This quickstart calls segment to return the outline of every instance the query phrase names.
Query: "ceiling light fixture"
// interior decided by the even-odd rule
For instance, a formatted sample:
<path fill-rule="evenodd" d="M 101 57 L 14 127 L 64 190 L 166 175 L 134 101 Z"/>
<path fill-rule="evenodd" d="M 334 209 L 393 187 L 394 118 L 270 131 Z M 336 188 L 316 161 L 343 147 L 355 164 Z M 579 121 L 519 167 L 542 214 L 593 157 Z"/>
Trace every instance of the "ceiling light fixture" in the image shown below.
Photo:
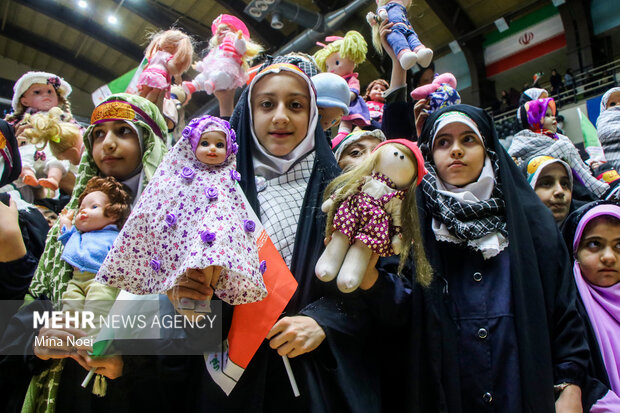
<path fill-rule="evenodd" d="M 88 8 L 88 4 L 87 2 L 83 0 L 79 0 L 77 3 L 78 7 L 82 8 L 83 9 L 84 9 Z"/>
<path fill-rule="evenodd" d="M 112 24 L 116 24 L 118 21 L 118 19 L 113 15 L 109 15 L 107 19 L 108 23 Z"/>

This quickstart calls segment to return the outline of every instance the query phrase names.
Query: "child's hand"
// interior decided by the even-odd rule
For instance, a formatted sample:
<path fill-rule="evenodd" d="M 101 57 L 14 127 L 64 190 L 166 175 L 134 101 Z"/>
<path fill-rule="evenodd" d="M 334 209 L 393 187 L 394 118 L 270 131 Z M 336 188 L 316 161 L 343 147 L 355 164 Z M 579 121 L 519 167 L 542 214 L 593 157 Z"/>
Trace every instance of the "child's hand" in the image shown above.
<path fill-rule="evenodd" d="M 0 202 L 0 262 L 9 262 L 23 257 L 27 252 L 20 229 L 19 224 L 18 212 L 16 202 L 12 199 L 10 199 L 10 206 L 6 206 L 4 203 Z"/>
<path fill-rule="evenodd" d="M 417 133 L 417 137 L 421 135 L 422 129 L 425 122 L 428 117 L 428 109 L 430 109 L 429 99 L 423 99 L 415 103 L 414 109 L 414 114 L 415 124 Z"/>
<path fill-rule="evenodd" d="M 212 297 L 221 273 L 222 267 L 216 266 L 211 266 L 201 270 L 197 269 L 191 269 L 187 270 L 185 275 L 181 276 L 177 281 L 176 286 L 166 292 L 169 299 L 174 306 L 177 312 L 190 318 L 195 314 L 192 310 L 179 309 L 179 303 L 182 298 L 186 298 L 192 300 L 206 300 Z"/>
<path fill-rule="evenodd" d="M 272 349 L 276 349 L 279 355 L 291 358 L 312 351 L 318 347 L 326 337 L 324 330 L 321 327 L 314 319 L 308 316 L 294 316 L 281 318 L 272 328 L 269 332 L 266 337 L 270 341 L 269 344 Z"/>
<path fill-rule="evenodd" d="M 122 376 L 124 364 L 123 360 L 121 356 L 109 356 L 95 357 L 89 356 L 87 352 L 81 351 L 71 356 L 71 357 L 79 363 L 85 370 L 90 371 L 92 368 L 96 368 L 95 373 L 100 374 L 112 380 Z"/>
<path fill-rule="evenodd" d="M 393 61 L 393 64 L 400 64 L 393 50 L 387 41 L 387 35 L 391 33 L 394 23 L 391 23 L 386 19 L 381 22 L 380 27 L 380 35 L 381 41 L 383 48 Z"/>

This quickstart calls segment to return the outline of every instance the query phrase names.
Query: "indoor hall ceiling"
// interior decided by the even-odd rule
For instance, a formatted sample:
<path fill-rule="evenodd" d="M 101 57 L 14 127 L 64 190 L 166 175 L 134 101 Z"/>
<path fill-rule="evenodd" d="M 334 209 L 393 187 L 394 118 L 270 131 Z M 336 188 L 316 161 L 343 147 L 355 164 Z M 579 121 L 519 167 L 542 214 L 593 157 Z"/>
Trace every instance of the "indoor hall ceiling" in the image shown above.
<path fill-rule="evenodd" d="M 148 33 L 175 24 L 193 36 L 198 42 L 197 52 L 200 56 L 211 33 L 210 26 L 213 19 L 222 13 L 234 14 L 246 22 L 253 38 L 263 44 L 269 53 L 275 52 L 305 30 L 303 26 L 283 18 L 284 26 L 279 30 L 271 29 L 269 17 L 259 22 L 242 12 L 250 0 L 88 0 L 88 8 L 79 8 L 77 0 L 2 0 L 0 7 L 0 55 L 37 70 L 43 70 L 61 75 L 75 87 L 89 93 L 113 79 L 136 67 L 142 57 Z M 464 13 L 477 28 L 487 32 L 493 30 L 492 22 L 499 17 L 544 2 L 511 0 L 451 0 L 457 7 L 452 18 L 457 19 Z M 436 51 L 436 58 L 451 51 L 447 46 L 454 38 L 448 27 L 424 0 L 415 0 L 409 11 L 409 16 L 422 42 Z M 356 29 L 366 37 L 369 44 L 368 61 L 359 68 L 362 86 L 378 76 L 388 77 L 389 63 L 372 49 L 370 31 L 365 19 L 366 12 L 376 10 L 375 0 L 368 0 L 363 6 L 345 20 L 341 28 L 327 35 L 342 35 L 349 30 Z M 313 13 L 325 15 L 349 4 L 348 0 L 285 0 Z M 198 107 L 210 98 L 199 93 L 192 105 Z M 109 14 L 115 14 L 118 22 L 114 25 L 107 22 Z M 314 47 L 306 51 L 312 53 L 319 48 Z M 191 77 L 196 73 L 190 72 L 187 76 Z"/>

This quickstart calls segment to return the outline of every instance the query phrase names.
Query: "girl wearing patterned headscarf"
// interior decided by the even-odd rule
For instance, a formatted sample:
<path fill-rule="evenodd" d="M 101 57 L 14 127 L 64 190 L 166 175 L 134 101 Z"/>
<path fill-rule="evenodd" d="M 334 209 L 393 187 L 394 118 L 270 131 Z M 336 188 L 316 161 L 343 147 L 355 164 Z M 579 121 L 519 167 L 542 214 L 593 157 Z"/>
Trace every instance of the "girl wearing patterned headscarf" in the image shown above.
<path fill-rule="evenodd" d="M 603 96 L 601 102 L 601 110 L 596 122 L 598 137 L 603 148 L 607 162 L 613 166 L 616 170 L 620 169 L 620 87 L 616 87 L 607 91 Z"/>
<path fill-rule="evenodd" d="M 519 164 L 535 156 L 545 155 L 564 160 L 572 168 L 588 190 L 600 198 L 609 190 L 609 185 L 596 179 L 591 173 L 589 168 L 581 158 L 578 151 L 569 138 L 557 132 L 557 122 L 555 118 L 556 110 L 555 102 L 551 97 L 527 102 L 519 108 L 520 118 L 525 128 L 515 135 L 508 152 Z"/>
<path fill-rule="evenodd" d="M 126 94 L 116 94 L 110 96 L 95 108 L 91 117 L 91 123 L 84 135 L 85 152 L 81 161 L 72 197 L 67 206 L 68 209 L 77 209 L 79 197 L 92 176 L 113 176 L 129 187 L 136 200 L 153 175 L 166 152 L 165 142 L 167 135 L 166 123 L 158 108 L 147 100 L 138 96 Z M 37 412 L 72 411 L 67 403 L 74 402 L 68 394 L 58 395 L 60 388 L 73 394 L 84 376 L 84 370 L 72 361 L 65 363 L 68 353 L 48 361 L 48 367 L 33 377 L 24 402 L 24 412 Z M 30 286 L 28 300 L 47 297 L 53 305 L 58 305 L 72 275 L 72 265 L 61 259 L 63 244 L 58 240 L 61 224 L 57 222 L 49 231 L 45 249 Z M 116 403 L 127 402 L 113 397 L 100 399 L 95 397 L 87 399 L 86 403 L 111 407 Z M 112 380 L 108 384 L 108 394 L 118 392 L 121 385 Z M 69 368 L 67 383 L 59 388 L 62 374 L 65 367 Z M 84 406 L 75 405 L 76 409 L 83 411 Z M 94 382 L 103 382 L 101 377 Z M 43 355 L 43 360 L 50 357 Z"/>

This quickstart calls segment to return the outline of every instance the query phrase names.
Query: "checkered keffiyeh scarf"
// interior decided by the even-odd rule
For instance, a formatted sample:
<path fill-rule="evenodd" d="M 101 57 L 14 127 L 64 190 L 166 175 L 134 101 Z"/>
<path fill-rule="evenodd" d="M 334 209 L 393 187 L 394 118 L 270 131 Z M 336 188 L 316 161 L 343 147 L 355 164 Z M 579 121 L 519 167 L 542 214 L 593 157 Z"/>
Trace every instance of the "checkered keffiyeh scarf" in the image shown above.
<path fill-rule="evenodd" d="M 599 139 L 604 151 L 606 160 L 618 171 L 620 167 L 620 107 L 612 107 L 600 113 L 597 122 L 597 130 Z"/>
<path fill-rule="evenodd" d="M 462 202 L 454 198 L 440 193 L 437 188 L 437 173 L 433 165 L 427 163 L 426 167 L 429 173 L 425 175 L 421 185 L 426 198 L 426 204 L 435 219 L 445 224 L 450 233 L 457 239 L 464 243 L 473 240 L 478 239 L 493 233 L 499 233 L 507 238 L 508 234 L 505 216 L 505 204 L 500 186 L 496 183 L 491 198 L 474 203 Z M 498 176 L 499 166 L 498 156 L 492 151 L 486 150 L 491 160 L 496 177 Z"/>
<path fill-rule="evenodd" d="M 517 159 L 518 164 L 535 156 L 544 155 L 553 157 L 565 161 L 579 177 L 586 187 L 586 188 L 599 197 L 603 195 L 610 187 L 606 184 L 597 180 L 590 172 L 589 168 L 581 158 L 578 151 L 572 142 L 565 135 L 557 134 L 557 139 L 525 129 L 515 135 L 508 151 L 511 156 Z"/>

